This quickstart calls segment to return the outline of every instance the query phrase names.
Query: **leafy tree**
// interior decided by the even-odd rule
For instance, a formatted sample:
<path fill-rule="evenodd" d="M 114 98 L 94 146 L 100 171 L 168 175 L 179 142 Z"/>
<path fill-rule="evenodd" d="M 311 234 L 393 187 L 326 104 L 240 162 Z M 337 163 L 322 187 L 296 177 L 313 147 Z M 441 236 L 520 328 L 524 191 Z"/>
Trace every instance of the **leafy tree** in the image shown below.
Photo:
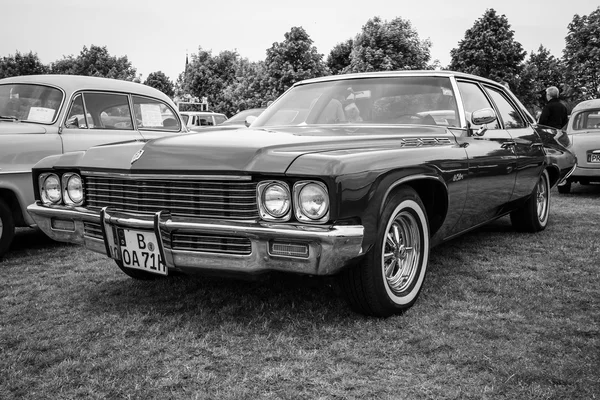
<path fill-rule="evenodd" d="M 156 71 L 158 72 L 153 72 L 149 74 L 147 78 L 144 82 L 145 85 L 158 89 L 171 98 L 174 96 L 174 86 L 170 79 L 161 71 Z"/>
<path fill-rule="evenodd" d="M 353 47 L 353 39 L 348 39 L 347 41 L 337 44 L 331 51 L 327 58 L 327 62 L 326 63 L 332 74 L 339 74 L 343 73 L 347 71 L 351 61 L 351 54 Z"/>
<path fill-rule="evenodd" d="M 521 75 L 519 92 L 521 93 L 520 98 L 527 107 L 534 112 L 541 109 L 546 102 L 545 95 L 545 89 L 550 86 L 556 86 L 563 89 L 565 83 L 564 76 L 564 69 L 562 61 L 551 54 L 544 46 L 540 45 L 537 53 L 532 52 L 525 63 Z"/>
<path fill-rule="evenodd" d="M 349 70 L 353 72 L 383 71 L 396 70 L 425 69 L 430 58 L 430 51 L 431 43 L 429 39 L 421 40 L 409 21 L 401 18 L 396 18 L 389 22 L 383 21 L 379 16 L 368 20 L 354 40 L 353 47 L 350 57 L 350 65 Z"/>
<path fill-rule="evenodd" d="M 600 7 L 587 16 L 574 15 L 572 22 L 568 26 L 568 33 L 565 39 L 566 44 L 563 54 L 567 79 L 569 83 L 573 98 L 580 100 L 596 98 L 600 96 Z"/>
<path fill-rule="evenodd" d="M 41 63 L 37 54 L 30 51 L 29 53 L 21 53 L 16 51 L 14 55 L 10 55 L 6 57 L 2 57 L 0 60 L 0 78 L 4 78 L 14 76 L 44 74 L 48 73 L 48 67 Z"/>
<path fill-rule="evenodd" d="M 327 75 L 327 69 L 323 59 L 323 55 L 318 53 L 313 41 L 302 27 L 292 27 L 290 32 L 285 33 L 285 41 L 273 43 L 272 47 L 267 50 L 267 55 L 265 61 L 266 70 L 268 77 L 269 86 L 271 87 L 271 97 L 277 97 L 290 87 L 296 82 L 305 79 Z"/>
<path fill-rule="evenodd" d="M 126 56 L 118 57 L 109 55 L 106 46 L 102 47 L 93 45 L 88 49 L 85 45 L 81 52 L 76 58 L 71 55 L 59 60 L 51 65 L 51 69 L 52 73 L 56 73 L 76 75 L 95 76 L 132 81 L 137 78 L 136 69 L 132 67 L 131 63 Z"/>
<path fill-rule="evenodd" d="M 466 31 L 464 39 L 458 43 L 458 47 L 451 50 L 451 62 L 448 69 L 477 75 L 499 81 L 506 81 L 514 91 L 519 86 L 519 75 L 523 68 L 522 64 L 527 53 L 523 49 L 522 45 L 514 40 L 514 31 L 510 29 L 507 18 L 503 15 L 499 16 L 494 9 L 488 9 L 480 19 L 476 20 L 472 28 Z"/>

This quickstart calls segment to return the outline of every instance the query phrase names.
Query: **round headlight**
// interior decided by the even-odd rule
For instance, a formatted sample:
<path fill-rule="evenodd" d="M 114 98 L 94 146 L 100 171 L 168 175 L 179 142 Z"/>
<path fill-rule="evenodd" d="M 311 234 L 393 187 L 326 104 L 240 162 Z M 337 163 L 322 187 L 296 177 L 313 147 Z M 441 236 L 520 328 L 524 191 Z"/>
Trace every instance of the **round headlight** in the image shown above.
<path fill-rule="evenodd" d="M 81 177 L 77 174 L 69 174 L 66 178 L 66 183 L 63 181 L 65 188 L 65 203 L 78 205 L 83 202 L 83 185 Z M 65 179 L 65 176 L 62 177 Z"/>
<path fill-rule="evenodd" d="M 329 201 L 328 194 L 324 186 L 314 183 L 308 183 L 300 189 L 298 196 L 298 204 L 301 214 L 313 220 L 318 220 L 324 217 L 327 213 L 329 209 Z"/>
<path fill-rule="evenodd" d="M 62 198 L 61 193 L 61 186 L 59 177 L 55 174 L 48 174 L 43 180 L 41 187 L 41 198 L 44 203 L 50 203 L 55 204 L 60 202 Z"/>
<path fill-rule="evenodd" d="M 265 211 L 273 217 L 278 218 L 284 217 L 289 212 L 291 203 L 289 191 L 284 185 L 277 183 L 271 183 L 263 190 L 263 204 Z"/>

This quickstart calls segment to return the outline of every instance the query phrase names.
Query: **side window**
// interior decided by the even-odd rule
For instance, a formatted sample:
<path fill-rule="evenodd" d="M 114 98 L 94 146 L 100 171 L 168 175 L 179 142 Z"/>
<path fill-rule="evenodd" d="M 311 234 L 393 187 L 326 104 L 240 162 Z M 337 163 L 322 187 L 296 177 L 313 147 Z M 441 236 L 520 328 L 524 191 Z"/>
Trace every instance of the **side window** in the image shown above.
<path fill-rule="evenodd" d="M 458 85 L 462 98 L 467 119 L 472 125 L 473 128 L 478 126 L 471 123 L 471 115 L 473 111 L 479 110 L 485 108 L 493 108 L 484 93 L 478 85 L 474 83 L 464 82 L 459 81 Z M 486 126 L 489 129 L 498 129 L 499 127 L 498 120 Z"/>
<path fill-rule="evenodd" d="M 81 94 L 78 94 L 73 101 L 66 120 L 65 125 L 66 128 L 75 129 L 87 129 L 88 125 L 86 120 L 85 109 L 83 103 L 83 98 Z"/>
<path fill-rule="evenodd" d="M 134 110 L 137 124 L 140 129 L 154 129 L 172 131 L 181 131 L 180 121 L 170 107 L 164 103 L 156 99 L 137 96 L 133 96 Z"/>
<path fill-rule="evenodd" d="M 89 128 L 112 130 L 133 130 L 133 126 L 129 107 L 128 96 L 123 94 L 107 93 L 84 93 L 83 98 L 87 112 Z"/>
<path fill-rule="evenodd" d="M 218 125 L 224 122 L 227 118 L 225 116 L 221 115 L 216 115 L 214 116 L 215 120 L 215 124 Z"/>
<path fill-rule="evenodd" d="M 499 112 L 502 120 L 504 124 L 504 129 L 511 129 L 524 128 L 525 124 L 522 118 L 519 113 L 509 102 L 502 93 L 497 90 L 492 88 L 486 87 L 486 90 L 496 105 Z"/>

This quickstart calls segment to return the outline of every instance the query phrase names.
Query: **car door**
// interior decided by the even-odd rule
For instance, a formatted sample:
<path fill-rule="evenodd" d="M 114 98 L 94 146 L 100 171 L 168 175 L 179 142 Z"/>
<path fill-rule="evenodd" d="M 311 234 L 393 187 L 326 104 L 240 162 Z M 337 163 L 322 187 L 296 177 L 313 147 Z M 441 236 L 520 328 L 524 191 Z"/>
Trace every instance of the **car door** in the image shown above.
<path fill-rule="evenodd" d="M 515 185 L 517 157 L 514 148 L 514 141 L 511 135 L 501 127 L 499 119 L 486 126 L 487 130 L 480 136 L 475 133 L 480 127 L 471 123 L 471 115 L 474 111 L 494 107 L 481 86 L 477 82 L 460 80 L 457 82 L 469 127 L 463 134 L 457 137 L 458 144 L 464 147 L 469 159 L 467 197 L 463 214 L 457 226 L 457 232 L 493 219 L 500 211 L 502 206 L 510 200 Z"/>
<path fill-rule="evenodd" d="M 141 135 L 134 127 L 129 104 L 129 95 L 122 93 L 94 92 L 83 92 L 75 95 L 72 99 L 69 111 L 61 130 L 61 136 L 64 152 L 84 150 L 96 145 L 126 141 L 138 139 L 142 139 Z"/>
<path fill-rule="evenodd" d="M 137 128 L 145 139 L 153 139 L 161 137 L 179 134 L 183 132 L 182 122 L 175 111 L 167 104 L 157 99 L 143 96 L 133 95 L 132 97 L 134 113 Z"/>
<path fill-rule="evenodd" d="M 531 125 L 526 122 L 525 117 L 519 110 L 508 94 L 501 89 L 485 85 L 485 89 L 488 94 L 494 103 L 503 127 L 511 136 L 514 142 L 514 150 L 517 157 L 516 164 L 516 177 L 515 186 L 511 198 L 513 200 L 527 196 L 531 194 L 539 178 L 541 171 L 544 167 L 545 154 L 543 148 L 543 144 L 540 138 Z"/>

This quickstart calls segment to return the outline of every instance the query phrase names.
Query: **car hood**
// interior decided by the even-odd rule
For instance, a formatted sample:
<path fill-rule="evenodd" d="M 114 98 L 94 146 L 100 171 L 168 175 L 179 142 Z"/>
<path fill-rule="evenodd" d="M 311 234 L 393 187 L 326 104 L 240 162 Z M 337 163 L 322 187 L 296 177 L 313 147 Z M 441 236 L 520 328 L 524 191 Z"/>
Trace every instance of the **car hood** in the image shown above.
<path fill-rule="evenodd" d="M 370 127 L 366 128 L 354 127 L 341 128 L 297 127 L 276 130 L 254 128 L 223 132 L 196 133 L 162 138 L 150 141 L 146 143 L 134 142 L 118 145 L 108 145 L 92 148 L 85 153 L 79 164 L 84 167 L 106 169 L 128 169 L 138 171 L 186 172 L 197 171 L 253 172 L 285 173 L 294 160 L 305 154 L 330 152 L 359 153 L 405 146 L 404 139 L 409 138 L 448 136 L 445 127 L 416 126 L 388 127 Z"/>
<path fill-rule="evenodd" d="M 44 126 L 35 124 L 28 123 L 24 123 L 9 121 L 0 121 L 0 135 L 4 135 L 11 134 L 11 135 L 18 134 L 43 134 L 47 132 L 46 128 Z"/>

